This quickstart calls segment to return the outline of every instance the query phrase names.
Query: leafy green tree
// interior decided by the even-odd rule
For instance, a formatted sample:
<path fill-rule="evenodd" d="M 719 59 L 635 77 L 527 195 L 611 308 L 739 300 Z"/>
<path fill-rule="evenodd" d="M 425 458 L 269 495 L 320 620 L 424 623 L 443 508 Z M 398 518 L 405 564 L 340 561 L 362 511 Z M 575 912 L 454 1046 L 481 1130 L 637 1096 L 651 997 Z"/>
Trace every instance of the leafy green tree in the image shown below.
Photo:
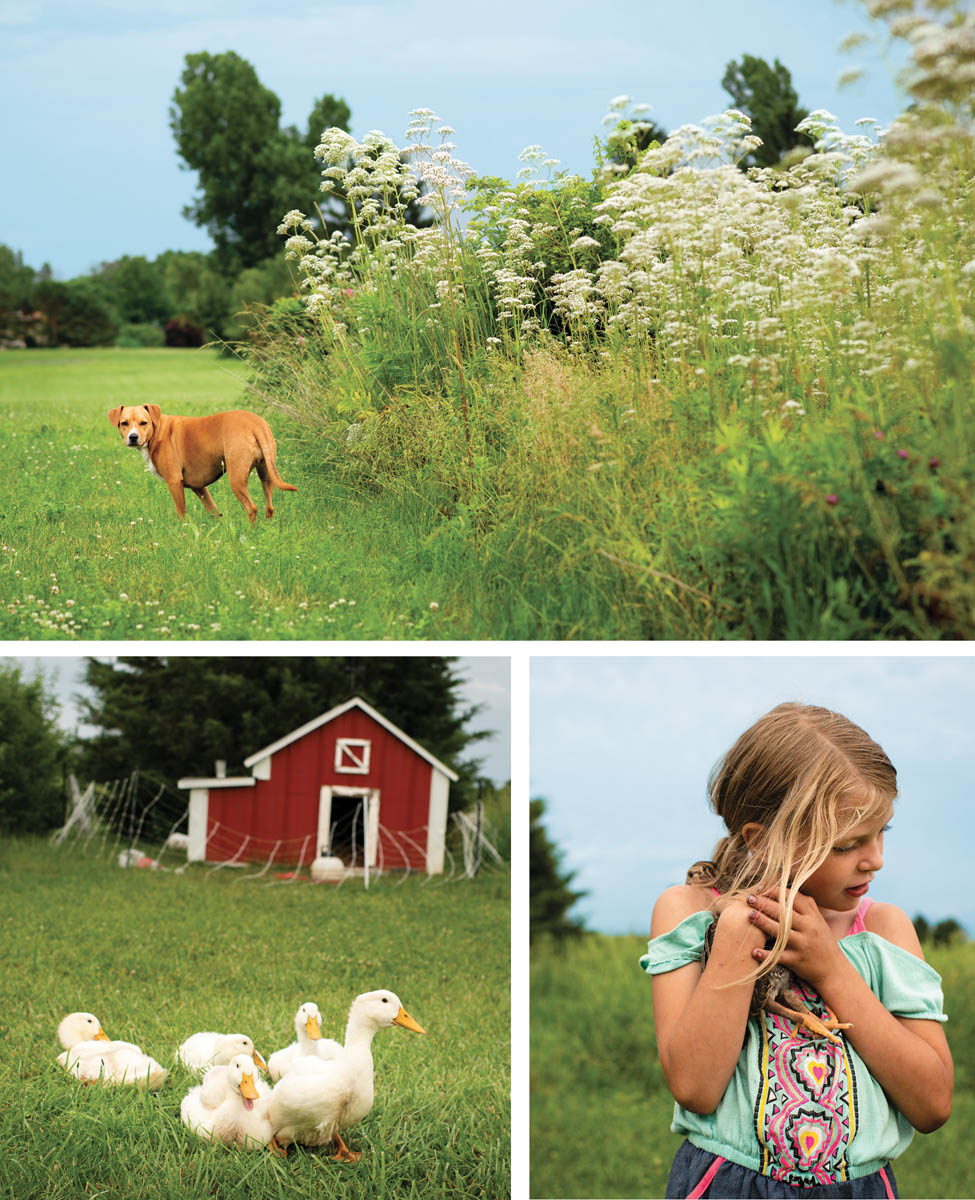
<path fill-rule="evenodd" d="M 0 243 L 0 312 L 5 314 L 28 306 L 32 301 L 36 273 L 33 268 L 24 263 L 22 253 Z"/>
<path fill-rule="evenodd" d="M 948 918 L 936 923 L 931 932 L 931 938 L 934 946 L 946 946 L 965 937 L 964 929 L 956 919 Z"/>
<path fill-rule="evenodd" d="M 230 289 L 229 316 L 225 324 L 226 336 L 232 340 L 240 340 L 260 322 L 260 316 L 275 300 L 291 295 L 295 289 L 289 264 L 282 254 L 258 266 L 244 269 L 235 279 Z"/>
<path fill-rule="evenodd" d="M 173 303 L 166 286 L 164 268 L 160 261 L 151 262 L 142 256 L 124 256 L 115 262 L 103 262 L 93 275 L 104 287 L 123 322 L 137 324 L 162 323 L 173 314 Z"/>
<path fill-rule="evenodd" d="M 24 678 L 17 662 L 0 662 L 0 827 L 4 832 L 43 833 L 60 826 L 64 815 L 64 775 L 70 739 L 57 726 L 58 705 L 41 675 L 29 680 Z"/>
<path fill-rule="evenodd" d="M 922 943 L 926 942 L 931 936 L 931 928 L 929 923 L 923 915 L 919 914 L 913 920 L 913 925 L 919 941 Z"/>
<path fill-rule="evenodd" d="M 529 855 L 530 883 L 530 939 L 540 934 L 548 934 L 559 940 L 581 934 L 584 928 L 581 921 L 571 919 L 567 914 L 575 902 L 588 893 L 570 889 L 575 874 L 562 869 L 563 854 L 550 841 L 543 824 L 545 802 L 541 798 L 530 801 L 530 832 Z"/>
<path fill-rule="evenodd" d="M 81 278 L 69 281 L 43 280 L 35 288 L 35 303 L 46 319 L 52 344 L 63 344 L 82 347 L 112 345 L 119 330 L 119 318 L 104 289 L 92 278 Z"/>
<path fill-rule="evenodd" d="M 220 270 L 215 255 L 199 252 L 167 251 L 157 257 L 156 263 L 162 268 L 164 286 L 172 304 L 172 316 L 181 317 L 192 324 L 202 327 L 206 337 L 223 337 L 226 323 L 231 314 L 231 282 Z"/>
<path fill-rule="evenodd" d="M 347 129 L 350 113 L 344 102 L 327 95 L 317 100 L 304 135 L 294 127 L 280 128 L 281 103 L 275 93 L 261 84 L 253 65 L 231 51 L 221 54 L 199 53 L 187 55 L 181 81 L 172 98 L 170 121 L 179 154 L 188 168 L 198 173 L 200 195 L 183 213 L 212 236 L 221 268 L 227 276 L 260 263 L 281 250 L 276 230 L 284 213 L 298 207 L 311 214 L 320 196 L 320 169 L 309 149 L 318 142 L 319 123 L 326 120 Z"/>
<path fill-rule="evenodd" d="M 799 106 L 798 95 L 793 86 L 790 71 L 776 58 L 772 67 L 761 57 L 743 54 L 740 62 L 732 61 L 727 64 L 721 85 L 732 98 L 735 107 L 750 117 L 753 131 L 764 143 L 746 160 L 760 166 L 774 166 L 790 151 L 797 147 L 813 145 L 813 140 L 806 135 L 797 133 L 795 128 L 809 113 Z"/>
<path fill-rule="evenodd" d="M 180 776 L 213 773 L 215 759 L 225 759 L 231 772 L 244 773 L 243 758 L 357 694 L 461 775 L 460 785 L 451 788 L 451 807 L 464 806 L 478 772 L 478 762 L 461 757 L 484 733 L 470 733 L 464 726 L 476 710 L 462 707 L 456 694 L 460 681 L 449 658 L 179 657 L 121 657 L 110 662 L 88 659 L 85 677 L 95 696 L 83 703 L 83 717 L 99 731 L 80 745 L 81 766 L 88 776 L 104 781 L 128 776 L 134 767 L 173 787 Z"/>

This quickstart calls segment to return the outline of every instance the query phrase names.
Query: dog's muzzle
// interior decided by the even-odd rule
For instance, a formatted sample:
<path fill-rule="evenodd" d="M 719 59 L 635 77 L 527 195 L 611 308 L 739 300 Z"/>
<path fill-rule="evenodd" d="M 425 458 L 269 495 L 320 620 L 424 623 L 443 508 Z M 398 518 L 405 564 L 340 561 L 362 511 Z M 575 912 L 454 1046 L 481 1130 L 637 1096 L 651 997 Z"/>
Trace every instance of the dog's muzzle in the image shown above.
<path fill-rule="evenodd" d="M 139 444 L 138 437 L 138 433 L 134 431 L 128 435 L 126 440 L 126 444 L 130 446 L 136 446 Z"/>

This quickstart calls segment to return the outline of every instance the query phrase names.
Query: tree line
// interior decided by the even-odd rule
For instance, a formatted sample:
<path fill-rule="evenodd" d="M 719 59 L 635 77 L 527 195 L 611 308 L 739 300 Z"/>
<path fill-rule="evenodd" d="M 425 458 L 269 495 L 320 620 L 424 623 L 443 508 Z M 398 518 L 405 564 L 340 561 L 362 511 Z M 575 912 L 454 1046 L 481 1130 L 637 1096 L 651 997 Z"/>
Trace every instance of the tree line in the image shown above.
<path fill-rule="evenodd" d="M 40 674 L 28 678 L 15 660 L 0 661 L 0 832 L 43 835 L 64 822 L 68 773 L 75 773 L 83 788 L 89 780 L 105 783 L 128 778 L 136 767 L 143 778 L 175 791 L 180 776 L 212 776 L 217 759 L 226 761 L 228 774 L 247 774 L 242 759 L 357 694 L 460 775 L 459 782 L 451 787 L 450 810 L 465 807 L 486 788 L 479 776 L 480 761 L 470 753 L 490 733 L 466 728 L 477 709 L 461 702 L 456 659 L 441 656 L 413 658 L 295 656 L 263 658 L 121 656 L 112 660 L 86 659 L 85 680 L 90 692 L 80 702 L 81 721 L 90 731 L 83 735 L 67 733 L 58 723 L 59 705 L 49 682 Z"/>
<path fill-rule="evenodd" d="M 48 264 L 32 267 L 17 249 L 0 244 L 0 348 L 58 346 L 198 346 L 210 341 L 240 341 L 253 329 L 255 311 L 296 291 L 277 228 L 284 213 L 297 208 L 310 215 L 320 232 L 348 234 L 353 207 L 342 193 L 322 194 L 314 151 L 325 127 L 350 129 L 351 109 L 345 100 L 326 92 L 315 101 L 304 128 L 281 125 L 281 101 L 274 92 L 262 84 L 253 65 L 233 52 L 188 54 L 168 114 L 182 168 L 197 173 L 198 193 L 182 214 L 207 232 L 214 244 L 210 252 L 165 251 L 154 259 L 128 254 L 70 280 L 57 280 Z M 728 62 L 722 82 L 734 105 L 748 114 L 763 145 L 744 165 L 773 165 L 807 139 L 793 131 L 805 114 L 786 67 L 745 53 L 740 62 Z M 631 167 L 642 149 L 667 137 L 666 131 L 649 123 L 622 119 L 608 139 L 608 156 Z M 420 201 L 410 207 L 409 219 L 418 225 L 428 220 Z"/>

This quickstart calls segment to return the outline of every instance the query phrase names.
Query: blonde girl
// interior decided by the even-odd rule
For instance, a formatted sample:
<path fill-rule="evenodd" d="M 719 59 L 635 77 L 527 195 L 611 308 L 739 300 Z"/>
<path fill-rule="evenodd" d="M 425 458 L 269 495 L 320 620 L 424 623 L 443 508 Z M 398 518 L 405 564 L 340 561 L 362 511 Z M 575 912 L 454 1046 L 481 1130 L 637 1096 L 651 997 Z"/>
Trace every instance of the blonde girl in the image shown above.
<path fill-rule="evenodd" d="M 676 1102 L 672 1129 L 685 1135 L 671 1170 L 667 1197 L 896 1197 L 890 1162 L 903 1152 L 916 1130 L 929 1133 L 950 1115 L 954 1068 L 944 1034 L 940 977 L 925 962 L 912 923 L 903 911 L 866 894 L 883 864 L 883 846 L 897 790 L 895 771 L 883 750 L 849 719 L 825 709 L 789 703 L 776 707 L 743 734 L 710 776 L 710 800 L 728 829 L 709 861 L 694 864 L 684 885 L 667 888 L 655 905 L 648 951 L 640 963 L 652 977 L 655 1031 L 662 1069 Z M 779 979 L 789 986 L 785 998 L 767 1002 Z"/>

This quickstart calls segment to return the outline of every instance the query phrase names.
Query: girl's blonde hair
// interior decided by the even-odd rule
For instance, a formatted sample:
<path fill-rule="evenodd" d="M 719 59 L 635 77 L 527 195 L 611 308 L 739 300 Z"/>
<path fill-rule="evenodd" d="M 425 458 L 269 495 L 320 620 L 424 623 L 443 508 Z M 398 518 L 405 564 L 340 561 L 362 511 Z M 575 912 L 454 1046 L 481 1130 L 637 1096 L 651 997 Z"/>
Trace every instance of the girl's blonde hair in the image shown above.
<path fill-rule="evenodd" d="M 729 898 L 775 891 L 785 901 L 777 939 L 755 976 L 765 974 L 777 963 L 790 935 L 794 893 L 826 861 L 834 846 L 863 821 L 884 817 L 897 793 L 896 771 L 882 748 L 851 720 L 824 708 L 785 702 L 772 710 L 743 733 L 712 772 L 709 781 L 710 803 L 729 830 L 714 849 L 712 860 L 693 864 L 686 883 L 710 886 Z M 748 846 L 741 830 L 751 822 L 762 828 Z"/>

